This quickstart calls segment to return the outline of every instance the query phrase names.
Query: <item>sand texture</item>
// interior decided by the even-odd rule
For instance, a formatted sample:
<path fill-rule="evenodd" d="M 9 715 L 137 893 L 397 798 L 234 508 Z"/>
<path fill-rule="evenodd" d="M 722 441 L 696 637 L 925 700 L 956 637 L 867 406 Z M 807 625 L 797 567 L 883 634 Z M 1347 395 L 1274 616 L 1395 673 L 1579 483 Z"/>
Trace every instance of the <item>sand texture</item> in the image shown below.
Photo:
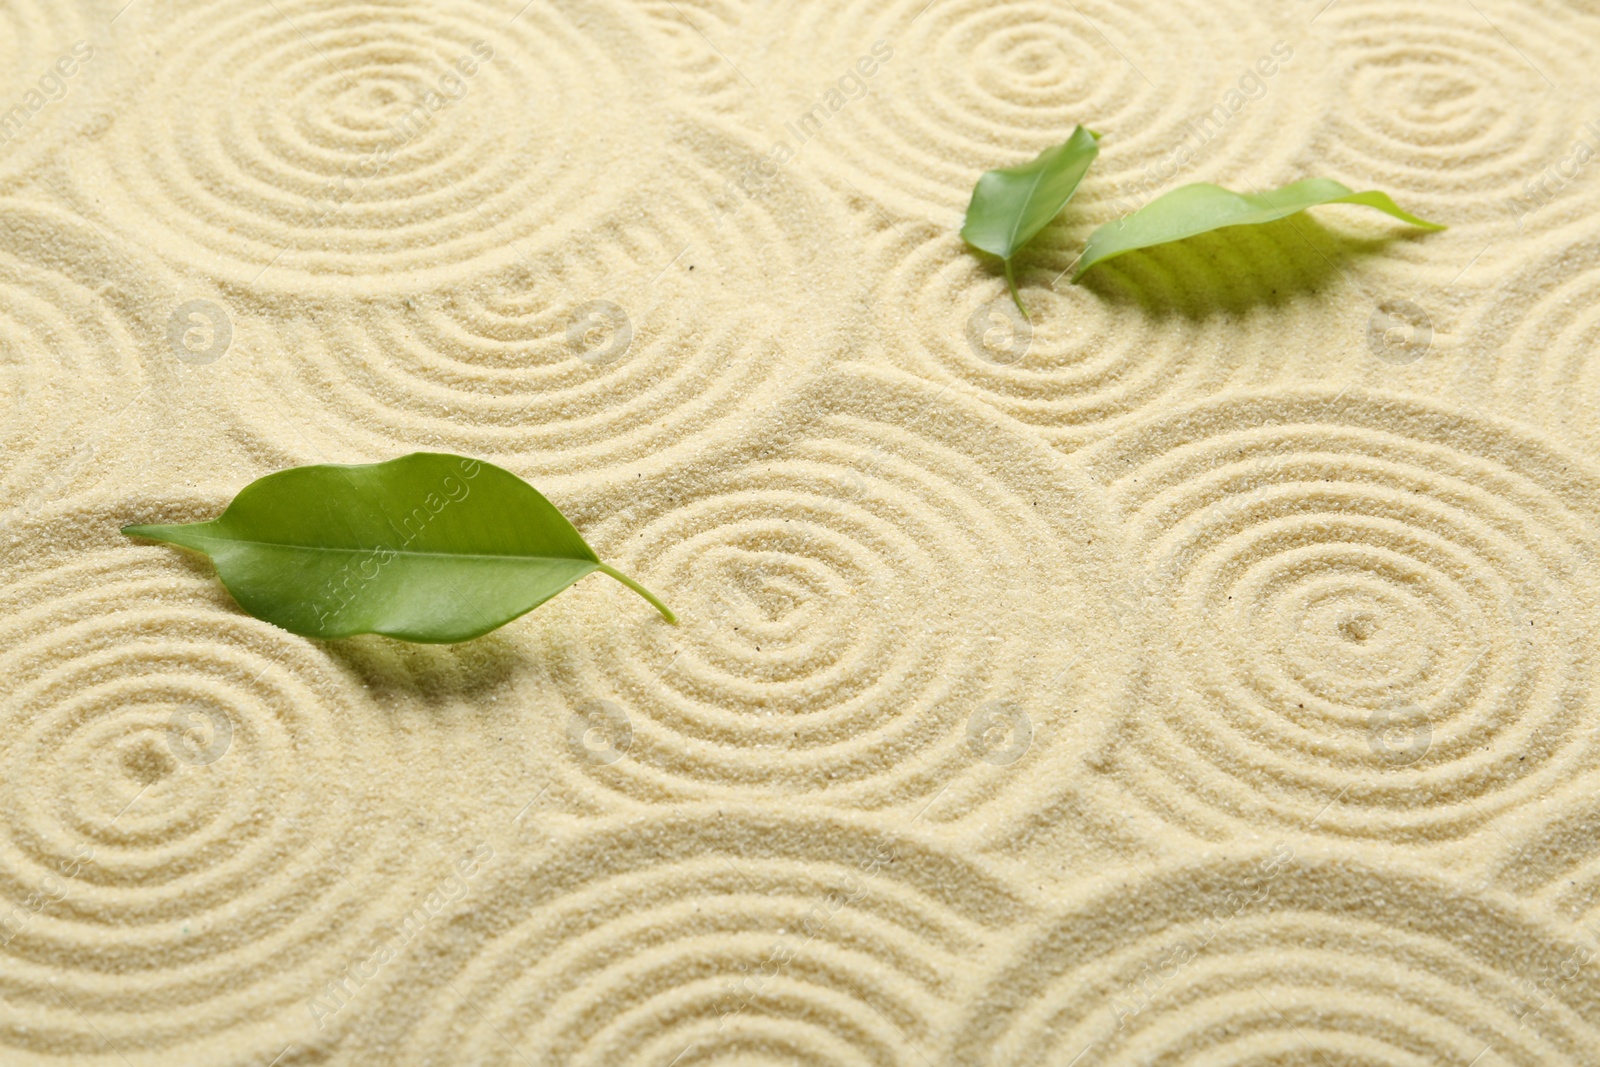
<path fill-rule="evenodd" d="M 978 1067 L 1600 1065 L 1600 6 L 1588 0 L 815 0 L 0 0 L 0 1066 Z M 120 535 L 119 525 L 210 519 L 250 480 L 294 464 L 379 462 L 417 449 L 467 454 L 516 471 L 557 503 L 601 555 L 673 605 L 675 628 L 619 584 L 595 576 L 502 630 L 460 645 L 305 640 L 241 612 L 204 558 Z M 1378 190 L 1450 229 L 1429 235 L 1362 208 L 1336 207 L 1126 256 L 1068 280 L 1089 232 L 1190 180 L 1263 190 L 1310 176 Z M 1031 324 L 1015 315 L 998 264 L 967 251 L 957 233 L 976 177 L 1063 141 L 1080 122 L 1105 135 L 1077 199 L 1016 261 Z"/>

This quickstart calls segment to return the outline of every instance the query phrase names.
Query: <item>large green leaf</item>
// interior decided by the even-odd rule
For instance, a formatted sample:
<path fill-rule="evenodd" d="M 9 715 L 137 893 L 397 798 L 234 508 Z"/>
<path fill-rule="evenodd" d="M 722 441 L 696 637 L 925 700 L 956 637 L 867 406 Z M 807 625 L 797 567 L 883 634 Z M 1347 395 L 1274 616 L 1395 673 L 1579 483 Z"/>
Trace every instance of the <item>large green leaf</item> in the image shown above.
<path fill-rule="evenodd" d="M 1275 221 L 1315 206 L 1339 203 L 1357 204 L 1375 208 L 1398 219 L 1429 230 L 1443 230 L 1445 226 L 1425 221 L 1401 209 L 1387 194 L 1378 191 L 1356 192 L 1335 180 L 1306 179 L 1263 194 L 1240 194 L 1206 182 L 1186 185 L 1161 196 L 1135 213 L 1095 229 L 1079 261 L 1074 281 L 1098 263 L 1135 250 L 1187 238 L 1221 228 Z"/>
<path fill-rule="evenodd" d="M 1032 161 L 1019 167 L 991 170 L 983 174 L 975 186 L 960 235 L 970 246 L 1003 259 L 1007 284 L 1019 310 L 1027 317 L 1015 283 L 1012 262 L 1016 253 L 1056 216 L 1073 194 L 1098 153 L 1098 134 L 1078 125 L 1066 143 L 1046 150 Z"/>
<path fill-rule="evenodd" d="M 479 636 L 527 612 L 594 571 L 602 571 L 634 589 L 673 623 L 674 615 L 643 587 L 603 563 L 556 507 L 525 481 L 494 465 L 448 454 L 417 453 L 369 465 L 316 465 L 285 470 L 254 481 L 213 521 L 179 525 L 124 526 L 124 534 L 167 542 L 204 553 L 212 559 L 226 588 L 245 611 L 297 634 L 327 639 L 372 632 L 419 642 L 455 642 Z"/>

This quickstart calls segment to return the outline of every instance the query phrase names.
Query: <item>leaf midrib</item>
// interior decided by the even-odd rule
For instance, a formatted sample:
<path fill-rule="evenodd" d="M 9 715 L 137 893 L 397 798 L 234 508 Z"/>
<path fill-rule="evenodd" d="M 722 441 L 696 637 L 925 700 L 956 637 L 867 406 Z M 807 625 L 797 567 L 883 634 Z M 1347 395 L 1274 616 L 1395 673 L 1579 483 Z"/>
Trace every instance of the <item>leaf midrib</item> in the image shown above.
<path fill-rule="evenodd" d="M 353 553 L 387 551 L 399 555 L 422 558 L 509 561 L 549 561 L 578 563 L 599 566 L 598 562 L 577 557 L 529 555 L 510 555 L 479 553 L 410 550 L 376 545 L 349 548 L 267 541 L 228 537 L 215 537 L 206 539 L 229 544 L 279 548 L 288 548 L 306 551 L 337 553 Z"/>
<path fill-rule="evenodd" d="M 1013 257 L 1017 249 L 1016 242 L 1016 236 L 1030 208 L 1038 186 L 1045 175 L 1046 167 L 1040 167 L 1017 215 L 1007 241 L 1007 253 L 1004 258 L 1009 259 Z"/>

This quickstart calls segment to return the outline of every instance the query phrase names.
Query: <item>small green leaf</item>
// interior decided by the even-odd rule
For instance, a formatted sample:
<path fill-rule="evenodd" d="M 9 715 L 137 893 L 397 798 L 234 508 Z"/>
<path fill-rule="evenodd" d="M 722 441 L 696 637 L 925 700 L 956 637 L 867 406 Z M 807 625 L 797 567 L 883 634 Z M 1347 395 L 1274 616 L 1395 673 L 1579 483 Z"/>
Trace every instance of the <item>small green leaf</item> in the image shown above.
<path fill-rule="evenodd" d="M 1094 265 L 1128 252 L 1187 238 L 1221 228 L 1275 221 L 1315 206 L 1339 203 L 1358 204 L 1375 208 L 1398 219 L 1429 230 L 1441 230 L 1447 227 L 1421 219 L 1401 209 L 1387 194 L 1378 191 L 1356 192 L 1335 180 L 1306 179 L 1263 194 L 1239 194 L 1209 183 L 1188 184 L 1161 196 L 1133 214 L 1099 227 L 1090 237 L 1075 274 L 1075 281 Z"/>
<path fill-rule="evenodd" d="M 456 642 L 479 636 L 524 614 L 594 571 L 609 574 L 645 598 L 674 624 L 674 615 L 644 587 L 604 564 L 554 505 L 520 478 L 494 465 L 453 455 L 419 452 L 378 464 L 304 466 L 267 475 L 244 488 L 217 519 L 193 524 L 124 526 L 122 533 L 171 543 L 207 554 L 232 597 L 250 614 L 303 636 L 331 639 L 371 632 L 418 642 Z"/>
<path fill-rule="evenodd" d="M 1017 252 L 1056 216 L 1073 194 L 1098 153 L 1098 134 L 1078 125 L 1066 143 L 1046 150 L 1032 161 L 1019 167 L 991 170 L 983 174 L 975 186 L 960 235 L 970 246 L 1003 259 L 1007 284 L 1019 310 L 1028 317 L 1015 284 L 1012 261 Z"/>

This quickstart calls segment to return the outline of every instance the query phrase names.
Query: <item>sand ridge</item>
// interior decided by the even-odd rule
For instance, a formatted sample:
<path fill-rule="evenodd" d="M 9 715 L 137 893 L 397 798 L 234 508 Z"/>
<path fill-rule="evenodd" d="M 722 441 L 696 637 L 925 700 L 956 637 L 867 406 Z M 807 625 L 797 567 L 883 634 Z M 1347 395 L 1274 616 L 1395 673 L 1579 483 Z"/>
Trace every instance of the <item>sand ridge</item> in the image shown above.
<path fill-rule="evenodd" d="M 852 807 L 897 807 L 942 824 L 982 813 L 987 833 L 1007 819 L 1006 804 L 989 805 L 1012 790 L 1062 791 L 1087 775 L 1082 753 L 1093 750 L 1109 719 L 1098 710 L 1123 706 L 1136 638 L 1121 621 L 1118 552 L 1102 493 L 1059 456 L 971 402 L 950 401 L 913 378 L 847 363 L 788 399 L 761 427 L 728 448 L 697 454 L 691 466 L 583 503 L 574 517 L 591 514 L 596 547 L 687 608 L 694 620 L 671 630 L 645 624 L 603 585 L 582 588 L 539 621 L 539 658 L 557 714 L 529 733 L 535 751 L 566 744 L 587 784 L 645 800 L 785 795 Z M 573 744 L 568 709 L 573 717 L 626 720 L 626 757 L 608 740 Z"/>
<path fill-rule="evenodd" d="M 231 611 L 210 575 L 194 568 L 175 574 L 154 558 L 130 565 L 114 541 L 103 540 L 8 573 L 5 641 L 6 781 L 34 783 L 43 802 L 9 808 L 4 843 L 7 898 L 20 905 L 6 931 L 7 1056 L 47 1047 L 56 1055 L 91 1056 L 107 1042 L 134 1049 L 234 1041 L 287 1010 L 304 1011 L 303 985 L 336 962 L 351 940 L 376 932 L 390 897 L 407 885 L 406 818 L 379 800 L 379 786 L 407 756 L 394 737 L 371 748 L 373 722 L 354 719 L 339 667 L 281 631 Z M 29 544 L 56 543 L 91 516 L 71 510 L 29 530 Z"/>
<path fill-rule="evenodd" d="M 1166 765 L 1177 778 L 1145 789 L 1155 804 L 1232 815 L 1332 833 L 1424 845 L 1450 839 L 1581 776 L 1594 760 L 1582 709 L 1593 663 L 1575 630 L 1595 617 L 1583 577 L 1594 569 L 1594 483 L 1577 458 L 1533 433 L 1401 396 L 1326 390 L 1248 394 L 1188 406 L 1094 449 L 1089 461 L 1114 488 L 1143 563 L 1139 579 L 1157 617 L 1238 621 L 1213 628 L 1157 626 L 1148 700 L 1171 711 L 1141 718 L 1122 772 L 1129 783 Z M 1174 819 L 1199 828 L 1208 820 L 1187 809 Z M 1197 773 L 1205 763 L 1220 772 L 1214 779 Z"/>
<path fill-rule="evenodd" d="M 1428 870 L 1392 860 L 1377 868 L 1340 850 L 1310 849 L 1282 839 L 1267 847 L 1223 851 L 1197 863 L 1145 873 L 1135 888 L 1114 884 L 1041 922 L 970 1013 L 949 1062 L 1129 1063 L 1163 1061 L 1288 1062 L 1308 1048 L 1328 1057 L 1377 1062 L 1469 1062 L 1488 1048 L 1505 1063 L 1585 1062 L 1596 1033 L 1587 1006 L 1596 994 L 1587 947 L 1566 930 L 1531 919 L 1503 895 L 1484 893 L 1464 903 L 1457 886 Z"/>
<path fill-rule="evenodd" d="M 1600 753 L 1594 744 L 1600 426 L 1590 394 L 1600 143 L 1593 6 L 1559 0 L 1098 3 L 831 0 L 785 8 L 734 0 L 133 0 L 0 3 L 0 1064 L 589 1064 L 593 1065 L 1600 1064 Z M 202 559 L 120 537 L 119 524 L 210 518 L 250 479 L 295 463 L 380 461 L 417 448 L 469 453 L 524 475 L 557 503 L 605 558 L 659 592 L 684 620 L 672 629 L 615 583 L 587 580 L 525 619 L 463 646 L 305 641 L 241 614 Z M 1313 174 L 1378 189 L 1452 229 L 1427 236 L 1342 208 L 1128 256 L 1067 282 L 1088 232 L 1182 181 L 1266 188 Z M 1017 317 L 997 267 L 964 250 L 957 230 L 977 174 L 1028 159 L 1084 122 L 1107 136 L 1074 205 L 1017 262 L 1031 323 Z"/>

